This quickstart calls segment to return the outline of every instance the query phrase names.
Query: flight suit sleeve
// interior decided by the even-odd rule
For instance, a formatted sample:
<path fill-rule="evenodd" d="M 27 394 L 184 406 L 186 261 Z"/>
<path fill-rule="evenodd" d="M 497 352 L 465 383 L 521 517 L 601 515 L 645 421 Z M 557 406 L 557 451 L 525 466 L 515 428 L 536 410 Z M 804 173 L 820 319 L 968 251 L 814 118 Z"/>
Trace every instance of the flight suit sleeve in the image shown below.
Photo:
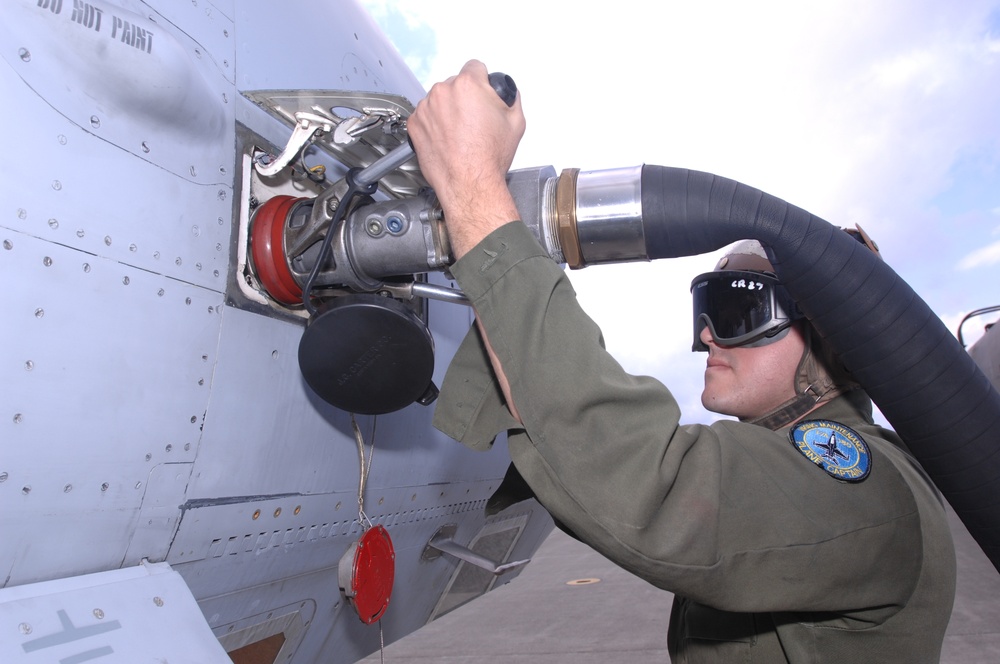
<path fill-rule="evenodd" d="M 463 343 L 443 383 L 434 425 L 473 448 L 487 445 L 498 432 L 509 428 L 509 449 L 514 464 L 544 506 L 579 537 L 616 563 L 654 584 L 690 598 L 729 611 L 790 611 L 833 611 L 906 602 L 920 554 L 897 556 L 897 551 L 919 552 L 919 523 L 913 536 L 900 536 L 899 520 L 917 523 L 916 505 L 902 483 L 870 480 L 846 487 L 797 453 L 783 435 L 753 425 L 726 421 L 710 426 L 681 426 L 679 407 L 668 389 L 654 378 L 630 375 L 606 352 L 599 327 L 581 310 L 567 276 L 544 252 L 524 225 L 516 221 L 496 230 L 453 266 L 452 273 L 471 301 L 509 381 L 512 397 L 523 422 L 519 426 L 507 412 L 480 339 L 474 329 Z M 874 460 L 872 473 L 893 473 L 892 465 Z M 880 579 L 877 583 L 858 583 L 858 579 Z M 822 584 L 809 582 L 822 574 Z"/>

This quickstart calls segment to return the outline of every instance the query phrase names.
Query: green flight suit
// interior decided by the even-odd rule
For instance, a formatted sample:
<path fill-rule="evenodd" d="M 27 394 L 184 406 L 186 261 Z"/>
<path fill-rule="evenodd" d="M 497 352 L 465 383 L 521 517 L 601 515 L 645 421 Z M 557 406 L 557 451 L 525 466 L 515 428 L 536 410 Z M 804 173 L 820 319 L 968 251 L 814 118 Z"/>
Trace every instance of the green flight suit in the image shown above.
<path fill-rule="evenodd" d="M 679 407 L 668 389 L 653 378 L 629 375 L 604 349 L 600 329 L 580 308 L 569 280 L 519 221 L 496 230 L 453 266 L 452 273 L 472 303 L 507 376 L 523 427 L 508 413 L 477 330 L 470 331 L 448 369 L 435 414 L 435 427 L 472 448 L 487 448 L 499 432 L 507 431 L 512 462 L 540 502 L 573 534 L 622 567 L 677 596 L 670 622 L 669 648 L 673 662 L 936 662 L 951 611 L 955 585 L 955 556 L 946 516 L 934 487 L 894 434 L 872 424 L 868 399 L 861 391 L 834 400 L 806 418 L 836 421 L 858 432 L 870 448 L 871 468 L 863 482 L 838 481 L 795 448 L 787 433 L 731 420 L 705 425 L 681 425 Z"/>

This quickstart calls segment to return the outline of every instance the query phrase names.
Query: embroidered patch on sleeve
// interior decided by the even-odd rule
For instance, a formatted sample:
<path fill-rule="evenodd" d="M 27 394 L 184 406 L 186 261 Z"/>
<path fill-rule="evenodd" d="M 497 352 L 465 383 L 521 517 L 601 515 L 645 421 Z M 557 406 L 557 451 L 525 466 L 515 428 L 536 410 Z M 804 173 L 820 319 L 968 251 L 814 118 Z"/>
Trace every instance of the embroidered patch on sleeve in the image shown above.
<path fill-rule="evenodd" d="M 792 443 L 799 452 L 834 478 L 850 482 L 859 482 L 867 477 L 871 468 L 871 455 L 866 443 L 860 435 L 850 428 L 836 422 L 824 420 L 812 420 L 799 423 L 789 431 L 789 437 Z"/>

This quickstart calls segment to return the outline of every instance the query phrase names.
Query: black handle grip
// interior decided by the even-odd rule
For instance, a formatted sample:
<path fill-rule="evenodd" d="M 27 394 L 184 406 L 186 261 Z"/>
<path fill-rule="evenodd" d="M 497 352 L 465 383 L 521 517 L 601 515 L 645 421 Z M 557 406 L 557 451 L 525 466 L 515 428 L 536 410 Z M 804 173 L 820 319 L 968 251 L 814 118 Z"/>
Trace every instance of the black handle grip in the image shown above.
<path fill-rule="evenodd" d="M 517 89 L 515 82 L 511 77 L 501 72 L 491 72 L 488 77 L 490 84 L 507 106 L 511 107 L 516 99 Z"/>

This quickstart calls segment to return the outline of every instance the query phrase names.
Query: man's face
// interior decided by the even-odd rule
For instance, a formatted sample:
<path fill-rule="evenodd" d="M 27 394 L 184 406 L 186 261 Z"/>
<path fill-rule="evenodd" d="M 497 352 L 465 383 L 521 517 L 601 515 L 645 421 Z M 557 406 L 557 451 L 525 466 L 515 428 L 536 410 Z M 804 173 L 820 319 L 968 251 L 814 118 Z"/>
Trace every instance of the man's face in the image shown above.
<path fill-rule="evenodd" d="M 753 348 L 738 347 L 724 348 L 716 345 L 707 328 L 701 331 L 701 340 L 708 346 L 708 357 L 704 380 L 705 384 L 702 396 L 703 407 L 711 411 L 744 419 L 751 419 L 765 414 L 795 396 L 794 382 L 796 370 L 805 348 L 805 342 L 800 325 L 794 324 L 782 339 L 764 346 Z"/>

